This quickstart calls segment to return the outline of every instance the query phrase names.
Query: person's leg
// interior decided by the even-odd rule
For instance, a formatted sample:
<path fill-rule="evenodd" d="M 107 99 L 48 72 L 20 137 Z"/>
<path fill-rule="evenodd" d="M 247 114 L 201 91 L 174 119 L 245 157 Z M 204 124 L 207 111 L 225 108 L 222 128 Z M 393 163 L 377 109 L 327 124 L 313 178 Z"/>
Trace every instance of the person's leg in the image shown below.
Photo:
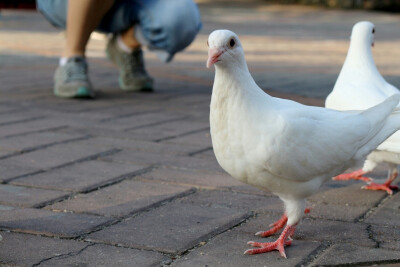
<path fill-rule="evenodd" d="M 66 27 L 66 39 L 63 56 L 68 58 L 75 56 L 84 56 L 87 43 L 91 33 L 96 29 L 103 17 L 112 6 L 114 4 L 114 0 L 104 0 L 100 1 L 96 0 L 68 0 L 68 7 Z"/>
<path fill-rule="evenodd" d="M 93 32 L 109 9 L 113 6 L 114 0 L 105 0 L 101 1 L 93 0 L 69 0 L 68 5 L 66 19 L 66 37 L 63 55 L 60 61 L 60 65 L 56 71 L 54 78 L 54 94 L 61 97 L 70 98 L 93 98 L 95 94 L 92 88 L 88 75 L 88 66 L 86 62 L 85 55 L 86 46 L 91 33 Z"/>

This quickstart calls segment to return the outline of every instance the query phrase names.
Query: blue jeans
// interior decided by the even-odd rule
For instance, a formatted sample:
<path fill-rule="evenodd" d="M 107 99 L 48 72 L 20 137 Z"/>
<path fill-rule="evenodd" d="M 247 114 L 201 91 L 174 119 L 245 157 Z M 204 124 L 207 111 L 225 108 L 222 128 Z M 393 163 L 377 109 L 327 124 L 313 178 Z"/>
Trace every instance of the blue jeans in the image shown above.
<path fill-rule="evenodd" d="M 145 39 L 148 41 L 149 49 L 157 49 L 165 51 L 169 54 L 167 61 L 171 60 L 175 53 L 184 49 L 192 42 L 199 31 L 202 25 L 199 12 L 196 4 L 191 0 L 116 0 L 113 6 L 105 15 L 102 19 L 96 30 L 106 33 L 119 33 L 126 30 L 135 24 L 139 25 Z M 39 11 L 55 26 L 59 28 L 65 29 L 66 24 L 68 0 L 37 0 L 37 6 Z"/>

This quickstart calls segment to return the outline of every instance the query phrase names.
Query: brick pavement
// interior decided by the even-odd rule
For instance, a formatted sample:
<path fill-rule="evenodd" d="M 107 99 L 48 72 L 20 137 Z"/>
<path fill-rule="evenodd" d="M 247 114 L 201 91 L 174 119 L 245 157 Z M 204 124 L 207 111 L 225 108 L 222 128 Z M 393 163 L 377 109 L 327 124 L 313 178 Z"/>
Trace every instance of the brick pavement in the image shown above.
<path fill-rule="evenodd" d="M 148 70 L 156 79 L 156 92 L 152 94 L 126 94 L 118 89 L 116 70 L 104 56 L 105 39 L 92 39 L 89 44 L 90 72 L 93 83 L 100 93 L 96 101 L 84 101 L 57 99 L 51 93 L 53 73 L 62 44 L 62 34 L 53 29 L 40 15 L 34 12 L 0 11 L 0 233 L 4 239 L 0 242 L 0 263 L 13 266 L 251 266 L 385 265 L 394 266 L 400 263 L 400 193 L 389 196 L 382 192 L 363 191 L 359 182 L 340 183 L 332 181 L 323 186 L 322 191 L 308 200 L 312 210 L 298 227 L 293 245 L 286 250 L 289 259 L 281 259 L 278 252 L 256 255 L 242 255 L 248 240 L 260 241 L 275 239 L 254 237 L 255 232 L 266 229 L 282 212 L 281 202 L 274 196 L 237 182 L 222 171 L 213 156 L 208 123 L 208 109 L 214 72 L 205 68 L 207 35 L 215 28 L 228 28 L 239 34 L 244 45 L 250 69 L 259 85 L 275 96 L 293 99 L 310 105 L 323 105 L 323 100 L 332 88 L 345 56 L 352 24 L 361 20 L 373 20 L 377 29 L 374 56 L 379 69 L 390 82 L 400 86 L 400 15 L 374 12 L 327 10 L 313 7 L 266 5 L 256 1 L 241 1 L 230 4 L 199 0 L 204 25 L 203 29 L 193 44 L 169 65 L 160 64 L 152 53 L 145 53 Z M 378 178 L 384 178 L 383 168 L 373 174 Z"/>

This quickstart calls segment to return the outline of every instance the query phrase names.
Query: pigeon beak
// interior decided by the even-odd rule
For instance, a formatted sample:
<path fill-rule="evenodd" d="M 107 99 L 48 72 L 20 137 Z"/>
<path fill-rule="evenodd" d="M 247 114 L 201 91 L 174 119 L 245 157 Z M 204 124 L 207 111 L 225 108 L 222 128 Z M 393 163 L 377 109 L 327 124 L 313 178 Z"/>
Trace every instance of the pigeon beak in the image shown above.
<path fill-rule="evenodd" d="M 371 46 L 374 47 L 374 42 L 372 42 Z"/>
<path fill-rule="evenodd" d="M 224 51 L 216 48 L 210 48 L 208 51 L 208 53 L 207 68 L 209 68 L 215 63 L 219 61 L 219 57 L 223 54 Z"/>

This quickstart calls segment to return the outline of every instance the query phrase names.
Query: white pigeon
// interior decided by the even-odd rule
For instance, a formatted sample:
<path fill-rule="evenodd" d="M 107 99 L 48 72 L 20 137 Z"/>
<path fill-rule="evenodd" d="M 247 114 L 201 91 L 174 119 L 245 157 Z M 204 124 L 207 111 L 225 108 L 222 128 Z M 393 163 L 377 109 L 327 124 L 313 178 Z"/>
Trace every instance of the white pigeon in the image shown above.
<path fill-rule="evenodd" d="M 399 94 L 399 90 L 392 85 L 386 82 L 377 69 L 372 54 L 372 47 L 374 43 L 375 26 L 371 22 L 363 21 L 355 24 L 352 31 L 350 45 L 346 59 L 333 90 L 326 99 L 326 107 L 339 110 L 363 110 L 379 104 L 389 97 L 395 94 Z M 391 194 L 393 189 L 398 189 L 398 187 L 391 184 L 398 175 L 397 165 L 400 164 L 400 132 L 397 132 L 390 137 L 368 156 L 362 168 L 356 171 L 335 177 L 334 180 L 348 180 L 350 179 L 361 180 L 369 182 L 373 179 L 363 176 L 372 171 L 380 163 L 387 163 L 389 168 L 388 177 L 387 181 L 383 184 L 370 183 L 362 188 L 373 190 L 384 190 Z"/>
<path fill-rule="evenodd" d="M 248 244 L 258 248 L 246 250 L 246 254 L 261 253 L 277 249 L 286 258 L 284 246 L 292 244 L 289 239 L 294 233 L 297 223 L 301 220 L 306 208 L 306 198 L 316 192 L 324 182 L 339 174 L 357 162 L 363 162 L 366 156 L 388 137 L 400 128 L 400 114 L 391 113 L 400 101 L 400 95 L 394 95 L 375 107 L 362 111 L 343 112 L 319 107 L 306 106 L 293 101 L 271 97 L 258 87 L 248 70 L 242 46 L 237 35 L 229 30 L 216 30 L 210 34 L 208 41 L 209 45 L 207 67 L 215 65 L 215 77 L 210 107 L 210 128 L 214 153 L 221 167 L 236 179 L 275 194 L 285 203 L 285 214 L 274 226 L 281 227 L 287 222 L 286 226 L 278 239 L 271 243 L 248 242 Z M 267 236 L 271 231 L 257 233 L 256 235 Z"/>

